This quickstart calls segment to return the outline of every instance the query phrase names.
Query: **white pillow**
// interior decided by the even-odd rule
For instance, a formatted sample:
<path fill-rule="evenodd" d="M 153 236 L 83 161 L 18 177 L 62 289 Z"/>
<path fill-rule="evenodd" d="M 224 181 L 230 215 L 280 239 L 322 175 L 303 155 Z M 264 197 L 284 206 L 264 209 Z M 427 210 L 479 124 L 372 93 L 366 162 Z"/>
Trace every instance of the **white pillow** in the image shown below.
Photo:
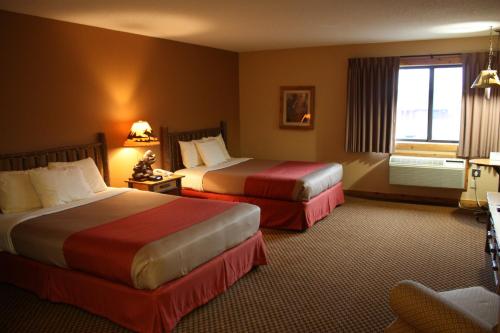
<path fill-rule="evenodd" d="M 36 169 L 29 172 L 31 182 L 44 208 L 45 207 L 52 207 L 58 205 L 67 203 L 78 200 L 84 199 L 94 195 L 94 193 L 85 179 L 82 171 L 79 167 L 73 166 L 69 166 L 64 168 L 60 167 L 51 169 Z"/>
<path fill-rule="evenodd" d="M 0 173 L 0 208 L 3 213 L 14 213 L 27 211 L 43 207 L 32 184 L 30 178 L 28 171 L 5 171 Z"/>
<path fill-rule="evenodd" d="M 226 159 L 219 143 L 217 140 L 210 140 L 202 142 L 195 142 L 195 144 L 205 165 L 209 166 L 209 167 L 226 161 Z"/>
<path fill-rule="evenodd" d="M 186 168 L 190 168 L 202 165 L 204 163 L 203 162 L 196 148 L 194 141 L 179 141 L 180 148 L 181 152 L 181 155 L 183 163 Z"/>
<path fill-rule="evenodd" d="M 209 139 L 215 139 L 219 144 L 224 155 L 226 160 L 228 160 L 231 158 L 228 152 L 223 138 L 221 134 L 217 135 L 219 136 L 211 137 L 206 138 Z"/>
<path fill-rule="evenodd" d="M 202 165 L 204 162 L 196 146 L 196 142 L 205 142 L 211 140 L 216 140 L 220 146 L 221 149 L 224 155 L 225 160 L 229 160 L 231 158 L 228 152 L 223 138 L 221 134 L 217 136 L 211 137 L 203 137 L 202 139 L 189 141 L 179 141 L 182 159 L 183 163 L 186 168 L 190 168 Z"/>
<path fill-rule="evenodd" d="M 84 177 L 92 190 L 95 193 L 101 192 L 107 189 L 106 183 L 104 181 L 93 159 L 89 157 L 89 158 L 71 162 L 49 162 L 48 167 L 50 169 L 64 167 L 72 166 L 76 166 L 80 168 L 82 172 Z"/>

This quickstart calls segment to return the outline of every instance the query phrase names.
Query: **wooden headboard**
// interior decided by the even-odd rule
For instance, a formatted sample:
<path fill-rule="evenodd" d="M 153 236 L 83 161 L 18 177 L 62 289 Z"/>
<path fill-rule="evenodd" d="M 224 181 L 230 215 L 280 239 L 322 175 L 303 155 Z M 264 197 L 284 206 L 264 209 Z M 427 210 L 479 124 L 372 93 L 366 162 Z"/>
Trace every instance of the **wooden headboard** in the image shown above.
<path fill-rule="evenodd" d="M 199 129 L 190 131 L 176 132 L 169 132 L 167 127 L 161 127 L 160 138 L 161 136 L 161 151 L 163 168 L 173 172 L 184 168 L 180 151 L 179 141 L 188 141 L 200 139 L 209 136 L 215 136 L 222 134 L 223 139 L 227 143 L 226 123 L 222 120 L 219 127 Z"/>
<path fill-rule="evenodd" d="M 49 162 L 66 162 L 75 161 L 91 157 L 95 162 L 106 184 L 109 185 L 110 180 L 106 141 L 104 133 L 98 133 L 97 138 L 97 142 L 72 146 L 62 147 L 30 152 L 7 154 L 0 155 L 0 171 L 25 170 L 40 167 L 46 167 Z"/>

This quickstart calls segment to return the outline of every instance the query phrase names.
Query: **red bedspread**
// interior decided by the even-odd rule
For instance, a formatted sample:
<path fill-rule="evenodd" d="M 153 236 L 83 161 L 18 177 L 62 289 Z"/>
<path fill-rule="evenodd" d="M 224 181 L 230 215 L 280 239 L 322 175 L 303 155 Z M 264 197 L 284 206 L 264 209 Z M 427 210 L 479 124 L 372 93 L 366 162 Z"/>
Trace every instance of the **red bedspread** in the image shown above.
<path fill-rule="evenodd" d="M 246 195 L 256 197 L 272 198 L 284 200 L 293 200 L 295 188 L 299 179 L 309 174 L 325 167 L 326 163 L 318 163 L 294 161 L 286 161 L 272 167 L 247 177 L 245 183 L 244 191 Z"/>
<path fill-rule="evenodd" d="M 145 245 L 197 224 L 217 215 L 233 207 L 235 203 L 211 201 L 195 201 L 184 198 L 178 199 L 154 208 L 101 225 L 78 232 L 66 239 L 63 249 L 65 258 L 69 267 L 110 279 L 122 282 L 134 286 L 131 275 L 132 264 L 137 252 Z"/>
<path fill-rule="evenodd" d="M 253 206 L 193 199 L 142 191 L 129 191 L 111 197 L 61 211 L 32 218 L 15 226 L 11 233 L 13 243 L 18 254 L 46 263 L 65 268 L 70 268 L 122 283 L 140 289 L 154 289 L 163 283 L 185 275 L 201 264 L 247 239 L 258 231 L 260 210 Z"/>
<path fill-rule="evenodd" d="M 253 267 L 266 264 L 265 246 L 261 232 L 259 232 L 235 247 L 228 250 L 193 270 L 190 274 L 164 284 L 155 290 L 139 290 L 77 271 L 59 268 L 5 252 L 0 252 L 0 282 L 7 282 L 34 292 L 43 299 L 72 304 L 91 312 L 105 317 L 131 330 L 143 333 L 159 333 L 170 332 L 181 318 L 195 308 L 209 301 L 226 290 Z"/>
<path fill-rule="evenodd" d="M 208 170 L 201 175 L 198 169 L 191 171 L 187 169 L 176 172 L 187 177 L 183 181 L 183 187 L 201 191 L 222 194 L 290 201 L 308 201 L 341 181 L 342 177 L 342 166 L 337 163 L 327 163 L 296 161 L 280 161 L 253 159 L 238 161 L 232 161 L 229 165 Z M 201 176 L 201 185 L 199 181 Z"/>

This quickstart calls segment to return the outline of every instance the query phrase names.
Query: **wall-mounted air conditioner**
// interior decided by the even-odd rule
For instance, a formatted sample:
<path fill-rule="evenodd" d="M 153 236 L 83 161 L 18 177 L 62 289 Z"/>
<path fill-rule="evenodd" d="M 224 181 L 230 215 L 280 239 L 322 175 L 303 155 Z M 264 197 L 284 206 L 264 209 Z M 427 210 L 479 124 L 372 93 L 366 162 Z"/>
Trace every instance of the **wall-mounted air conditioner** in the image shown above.
<path fill-rule="evenodd" d="M 466 160 L 462 159 L 452 158 L 416 157 L 410 156 L 402 156 L 394 155 L 390 157 L 389 165 L 390 175 L 390 184 L 401 185 L 418 186 L 442 188 L 465 189 L 466 165 Z"/>

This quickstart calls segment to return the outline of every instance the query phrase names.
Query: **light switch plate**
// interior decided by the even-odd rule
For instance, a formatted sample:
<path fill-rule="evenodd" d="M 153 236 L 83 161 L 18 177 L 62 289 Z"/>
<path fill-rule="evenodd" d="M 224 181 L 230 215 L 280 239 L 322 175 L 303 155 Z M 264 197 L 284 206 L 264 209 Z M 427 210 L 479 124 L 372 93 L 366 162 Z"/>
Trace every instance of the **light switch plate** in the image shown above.
<path fill-rule="evenodd" d="M 495 161 L 500 161 L 500 152 L 490 152 L 490 160 Z"/>

